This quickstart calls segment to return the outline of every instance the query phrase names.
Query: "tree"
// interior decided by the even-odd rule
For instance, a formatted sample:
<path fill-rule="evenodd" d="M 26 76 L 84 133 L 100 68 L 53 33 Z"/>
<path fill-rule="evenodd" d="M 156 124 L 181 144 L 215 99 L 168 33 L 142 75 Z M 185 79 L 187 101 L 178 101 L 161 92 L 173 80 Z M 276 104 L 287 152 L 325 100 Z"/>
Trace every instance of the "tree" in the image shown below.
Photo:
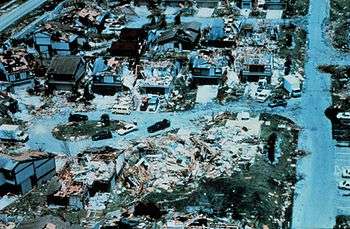
<path fill-rule="evenodd" d="M 181 12 L 177 14 L 174 19 L 174 25 L 181 25 Z"/>
<path fill-rule="evenodd" d="M 291 47 L 293 42 L 293 38 L 291 34 L 289 33 L 287 33 L 286 36 L 286 43 L 287 47 Z"/>
<path fill-rule="evenodd" d="M 105 126 L 110 126 L 110 118 L 108 114 L 102 114 L 100 120 L 104 127 Z"/>
<path fill-rule="evenodd" d="M 162 14 L 159 18 L 159 27 L 162 28 L 166 28 L 167 26 L 166 18 L 164 14 Z"/>

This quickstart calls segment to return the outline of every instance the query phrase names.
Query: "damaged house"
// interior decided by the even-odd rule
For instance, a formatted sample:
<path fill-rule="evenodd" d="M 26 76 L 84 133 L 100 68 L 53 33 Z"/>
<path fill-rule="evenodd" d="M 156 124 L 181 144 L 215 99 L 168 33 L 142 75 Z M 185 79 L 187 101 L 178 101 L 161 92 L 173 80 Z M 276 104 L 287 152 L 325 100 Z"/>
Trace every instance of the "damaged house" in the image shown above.
<path fill-rule="evenodd" d="M 271 82 L 272 72 L 273 57 L 269 54 L 253 54 L 247 55 L 245 54 L 241 63 L 240 69 L 239 72 L 240 72 L 239 76 L 241 81 L 244 82 L 257 82 L 261 79 L 266 79 L 269 84 Z"/>
<path fill-rule="evenodd" d="M 86 41 L 86 39 L 78 35 L 70 33 L 65 33 L 63 34 L 58 31 L 51 33 L 44 31 L 39 31 L 33 35 L 34 45 L 36 49 L 39 53 L 41 57 L 45 59 L 49 59 L 56 55 L 63 56 L 72 55 L 78 53 L 78 46 L 83 46 Z"/>
<path fill-rule="evenodd" d="M 193 53 L 190 59 L 190 68 L 192 76 L 193 82 L 196 84 L 218 84 L 222 79 L 224 75 L 224 67 L 228 65 L 228 60 L 225 56 L 221 55 L 215 55 L 215 53 L 209 53 L 208 55 L 202 54 Z"/>
<path fill-rule="evenodd" d="M 187 23 L 178 27 L 174 29 L 168 30 L 160 34 L 160 36 L 156 39 L 156 43 L 158 46 L 158 51 L 187 50 L 191 50 L 195 48 L 198 44 L 201 34 L 201 24 L 197 22 L 190 22 L 192 23 Z"/>
<path fill-rule="evenodd" d="M 87 202 L 89 197 L 91 197 L 100 192 L 109 192 L 115 189 L 116 179 L 124 167 L 125 159 L 124 153 L 118 152 L 114 149 L 109 147 L 101 147 L 87 150 L 80 154 L 59 174 L 60 182 L 58 189 L 48 194 L 48 202 L 51 204 L 66 206 L 77 209 L 82 209 Z"/>
<path fill-rule="evenodd" d="M 71 90 L 75 85 L 76 87 L 83 77 L 84 77 L 86 68 L 84 60 L 78 56 L 55 56 L 52 60 L 47 72 L 48 81 L 48 85 L 54 89 L 59 90 Z"/>
<path fill-rule="evenodd" d="M 95 60 L 93 68 L 92 75 L 93 80 L 92 89 L 95 93 L 104 94 L 114 95 L 117 91 L 121 91 L 123 88 L 122 81 L 122 77 L 124 73 L 128 73 L 128 63 L 118 59 L 114 57 L 107 59 L 100 57 Z"/>
<path fill-rule="evenodd" d="M 178 61 L 162 61 L 154 62 L 146 60 L 142 60 L 141 69 L 140 73 L 141 77 L 138 81 L 141 94 L 153 94 L 166 95 L 170 93 L 172 89 L 173 83 L 174 78 L 180 73 L 181 67 L 181 63 Z"/>
<path fill-rule="evenodd" d="M 147 35 L 146 31 L 144 29 L 134 28 L 123 28 L 121 31 L 118 41 L 113 42 L 109 50 L 112 56 L 118 56 L 135 57 L 139 57 L 141 54 L 145 45 L 145 39 Z"/>
<path fill-rule="evenodd" d="M 11 155 L 0 154 L 0 182 L 1 192 L 23 193 L 22 194 L 29 192 L 37 184 L 41 184 L 47 181 L 53 177 L 56 173 L 55 157 L 53 154 L 41 152 L 27 152 L 19 154 Z"/>
<path fill-rule="evenodd" d="M 31 71 L 29 63 L 29 59 L 30 59 L 27 53 L 23 50 L 10 50 L 5 53 L 1 55 L 0 56 L 0 81 L 3 81 L 10 84 L 19 84 L 23 83 L 30 82 L 33 77 L 31 73 Z"/>

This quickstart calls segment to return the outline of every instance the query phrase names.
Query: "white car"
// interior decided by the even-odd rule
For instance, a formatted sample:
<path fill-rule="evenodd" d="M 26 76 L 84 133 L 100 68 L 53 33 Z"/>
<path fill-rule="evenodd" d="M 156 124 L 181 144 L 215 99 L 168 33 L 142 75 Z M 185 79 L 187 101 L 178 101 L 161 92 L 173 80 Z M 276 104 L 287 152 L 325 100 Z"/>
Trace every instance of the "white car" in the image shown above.
<path fill-rule="evenodd" d="M 269 90 L 263 89 L 265 90 L 260 91 L 262 92 L 257 92 L 256 96 L 256 100 L 259 102 L 263 103 L 266 102 L 269 97 L 271 93 L 271 91 Z"/>
<path fill-rule="evenodd" d="M 342 177 L 345 178 L 350 178 L 350 167 L 343 167 L 342 170 Z"/>
<path fill-rule="evenodd" d="M 128 115 L 131 113 L 131 110 L 129 106 L 125 105 L 117 105 L 113 107 L 113 113 L 119 114 L 123 114 Z"/>
<path fill-rule="evenodd" d="M 120 129 L 116 132 L 120 135 L 125 135 L 133 131 L 139 130 L 137 129 L 139 128 L 135 125 L 131 124 L 127 124 L 122 128 Z"/>
<path fill-rule="evenodd" d="M 338 183 L 338 187 L 339 189 L 350 190 L 350 181 L 348 180 L 342 180 Z"/>

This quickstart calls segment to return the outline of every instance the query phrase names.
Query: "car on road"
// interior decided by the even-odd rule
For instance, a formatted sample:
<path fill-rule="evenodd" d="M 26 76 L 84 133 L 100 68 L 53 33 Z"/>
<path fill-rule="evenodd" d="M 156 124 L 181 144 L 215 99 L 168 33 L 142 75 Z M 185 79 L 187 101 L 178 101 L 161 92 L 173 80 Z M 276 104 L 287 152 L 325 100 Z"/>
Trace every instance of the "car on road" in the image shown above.
<path fill-rule="evenodd" d="M 257 92 L 256 95 L 256 99 L 257 101 L 262 103 L 266 102 L 269 97 L 271 93 L 271 91 L 269 90 L 263 89 L 265 90 L 260 91 L 262 92 Z"/>
<path fill-rule="evenodd" d="M 342 177 L 345 178 L 350 178 L 350 167 L 343 167 L 342 170 Z"/>
<path fill-rule="evenodd" d="M 116 132 L 120 135 L 125 135 L 131 132 L 138 130 L 138 127 L 136 125 L 132 124 L 127 124 Z"/>
<path fill-rule="evenodd" d="M 88 120 L 88 116 L 87 115 L 77 114 L 70 114 L 68 120 L 70 122 L 81 122 L 86 121 Z"/>
<path fill-rule="evenodd" d="M 113 106 L 112 110 L 113 112 L 113 113 L 126 115 L 130 115 L 131 113 L 131 111 L 130 106 L 121 104 L 120 104 Z"/>
<path fill-rule="evenodd" d="M 153 133 L 170 127 L 170 123 L 171 124 L 169 120 L 165 119 L 163 119 L 163 120 L 152 125 L 147 128 L 147 130 L 149 133 Z"/>
<path fill-rule="evenodd" d="M 112 134 L 110 130 L 102 130 L 104 131 L 100 131 L 93 135 L 92 137 L 92 141 L 97 141 L 101 140 L 108 139 L 112 138 Z"/>
<path fill-rule="evenodd" d="M 346 190 L 350 190 L 350 181 L 348 180 L 341 180 L 338 184 L 338 188 L 341 189 Z"/>
<path fill-rule="evenodd" d="M 286 107 L 287 105 L 287 101 L 283 99 L 274 99 L 272 100 L 268 103 L 269 108 L 270 107 L 273 108 L 283 106 L 281 107 Z"/>

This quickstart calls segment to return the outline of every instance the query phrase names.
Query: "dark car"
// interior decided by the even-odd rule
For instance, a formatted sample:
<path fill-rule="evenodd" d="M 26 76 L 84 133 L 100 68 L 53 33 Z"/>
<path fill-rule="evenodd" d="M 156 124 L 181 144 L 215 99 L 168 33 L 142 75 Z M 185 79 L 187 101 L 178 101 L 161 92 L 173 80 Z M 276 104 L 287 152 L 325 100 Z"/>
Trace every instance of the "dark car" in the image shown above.
<path fill-rule="evenodd" d="M 71 122 L 81 122 L 86 121 L 88 120 L 88 116 L 87 115 L 77 114 L 70 114 L 68 121 Z"/>
<path fill-rule="evenodd" d="M 163 120 L 152 125 L 147 128 L 147 129 L 149 133 L 153 133 L 167 128 L 170 127 L 170 121 L 166 119 L 163 119 Z"/>
<path fill-rule="evenodd" d="M 92 141 L 97 141 L 101 140 L 108 139 L 112 138 L 112 134 L 111 131 L 107 130 L 108 131 L 100 131 L 93 135 L 92 137 Z"/>
<path fill-rule="evenodd" d="M 282 106 L 282 107 L 286 107 L 287 105 L 287 101 L 285 100 L 281 100 L 283 99 L 277 100 L 275 99 L 268 103 L 268 106 L 272 108 Z"/>

